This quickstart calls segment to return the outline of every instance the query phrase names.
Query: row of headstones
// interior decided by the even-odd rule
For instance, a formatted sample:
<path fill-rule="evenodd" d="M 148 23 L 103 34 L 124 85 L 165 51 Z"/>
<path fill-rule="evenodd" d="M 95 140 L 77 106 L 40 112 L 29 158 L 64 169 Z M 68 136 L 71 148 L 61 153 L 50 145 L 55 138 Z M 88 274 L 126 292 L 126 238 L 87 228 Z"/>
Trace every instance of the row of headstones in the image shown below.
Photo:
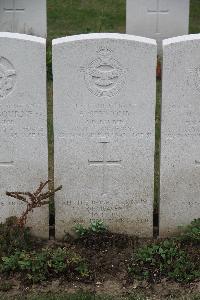
<path fill-rule="evenodd" d="M 161 54 L 162 45 L 162 40 L 171 37 L 188 34 L 189 26 L 189 12 L 190 0 L 126 0 L 126 33 L 156 39 L 158 44 L 158 53 Z M 46 37 L 47 33 L 47 21 L 46 0 L 0 0 L 0 31 L 11 32 L 15 32 L 35 35 L 36 36 Z"/>
<path fill-rule="evenodd" d="M 54 110 L 55 170 L 55 185 L 63 184 L 63 189 L 55 196 L 56 237 L 61 238 L 66 230 L 70 233 L 75 224 L 80 223 L 88 224 L 90 220 L 101 219 L 108 225 L 111 230 L 141 236 L 152 236 L 153 228 L 154 162 L 156 89 L 156 69 L 157 47 L 155 40 L 128 35 L 114 34 L 89 34 L 53 40 Z M 0 176 L 1 180 L 0 191 L 1 200 L 0 221 L 4 222 L 7 217 L 20 214 L 25 208 L 25 204 L 5 196 L 5 191 L 33 191 L 48 175 L 47 124 L 46 101 L 46 41 L 41 38 L 18 34 L 0 33 Z M 200 215 L 199 195 L 200 191 L 200 34 L 169 39 L 164 41 L 162 108 L 160 224 L 160 236 L 167 236 L 176 232 L 178 225 L 188 224 Z M 48 207 L 44 206 L 35 210 L 28 220 L 27 225 L 32 227 L 33 233 L 41 237 L 48 237 Z"/>

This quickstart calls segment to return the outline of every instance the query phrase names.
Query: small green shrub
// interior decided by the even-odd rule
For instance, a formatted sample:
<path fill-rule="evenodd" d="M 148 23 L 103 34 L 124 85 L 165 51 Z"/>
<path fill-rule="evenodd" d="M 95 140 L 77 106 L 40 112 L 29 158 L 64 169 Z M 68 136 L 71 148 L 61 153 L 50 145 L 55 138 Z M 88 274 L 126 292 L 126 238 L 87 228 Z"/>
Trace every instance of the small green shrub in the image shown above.
<path fill-rule="evenodd" d="M 82 237 L 88 235 L 89 231 L 89 229 L 85 227 L 81 224 L 77 224 L 74 228 L 75 231 L 78 236 L 78 237 Z"/>
<path fill-rule="evenodd" d="M 84 237 L 91 234 L 91 233 L 100 234 L 101 234 L 107 231 L 107 228 L 103 222 L 104 221 L 98 220 L 94 220 L 96 221 L 92 221 L 88 227 L 85 227 L 81 224 L 77 224 L 74 229 L 75 229 L 75 231 L 79 237 Z"/>
<path fill-rule="evenodd" d="M 89 273 L 86 262 L 78 255 L 74 253 L 70 252 L 65 248 L 60 248 L 54 249 L 50 248 L 46 248 L 36 252 L 36 251 L 29 252 L 23 251 L 16 251 L 13 255 L 2 257 L 0 267 L 0 271 L 3 273 L 9 274 L 13 272 L 24 274 L 28 280 L 34 283 L 44 281 L 50 278 L 62 275 L 71 276 L 72 274 L 76 276 L 86 277 L 89 276 Z"/>
<path fill-rule="evenodd" d="M 184 228 L 183 233 L 181 235 L 180 240 L 193 243 L 194 244 L 200 244 L 200 218 L 199 218 L 192 221 L 191 224 Z"/>
<path fill-rule="evenodd" d="M 147 279 L 153 281 L 160 280 L 163 276 L 168 278 L 180 282 L 189 282 L 195 279 L 200 278 L 200 269 L 189 258 L 186 252 L 181 249 L 179 243 L 175 241 L 171 240 L 166 240 L 162 242 L 141 248 L 137 252 L 134 256 L 131 264 L 129 267 L 129 271 L 132 276 L 141 279 Z"/>
<path fill-rule="evenodd" d="M 104 224 L 102 220 L 94 220 L 96 221 L 92 221 L 89 227 L 89 231 L 96 233 L 100 233 L 100 234 L 105 232 L 107 229 L 106 225 Z"/>
<path fill-rule="evenodd" d="M 17 223 L 18 219 L 15 217 L 11 217 L 7 219 L 5 223 L 0 224 L 0 258 L 4 255 L 9 255 L 13 253 L 17 250 L 28 250 L 31 248 L 33 240 L 30 233 L 30 229 L 26 227 L 27 228 L 23 228 Z"/>

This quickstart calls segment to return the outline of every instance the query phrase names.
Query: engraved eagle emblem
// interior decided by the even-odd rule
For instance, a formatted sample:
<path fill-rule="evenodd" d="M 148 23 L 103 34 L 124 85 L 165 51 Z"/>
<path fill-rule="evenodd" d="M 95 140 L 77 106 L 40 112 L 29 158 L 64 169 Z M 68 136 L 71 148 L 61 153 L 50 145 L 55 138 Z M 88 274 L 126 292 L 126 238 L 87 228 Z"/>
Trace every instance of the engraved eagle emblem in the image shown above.
<path fill-rule="evenodd" d="M 120 69 L 115 69 L 111 67 L 105 66 L 107 65 L 102 65 L 102 66 L 96 69 L 89 71 L 89 75 L 92 76 L 92 77 L 95 82 L 95 84 L 101 88 L 109 88 L 116 83 L 117 80 L 121 74 L 122 73 Z"/>
<path fill-rule="evenodd" d="M 101 49 L 98 53 L 98 57 L 89 64 L 84 70 L 85 76 L 85 80 L 88 88 L 90 92 L 99 97 L 111 97 L 117 94 L 121 89 L 125 82 L 125 73 L 123 69 L 118 61 L 112 57 L 112 51 L 105 49 Z"/>
<path fill-rule="evenodd" d="M 8 60 L 2 57 L 0 57 L 0 99 L 4 98 L 13 90 L 15 83 L 16 72 L 11 64 L 11 63 L 8 62 Z"/>

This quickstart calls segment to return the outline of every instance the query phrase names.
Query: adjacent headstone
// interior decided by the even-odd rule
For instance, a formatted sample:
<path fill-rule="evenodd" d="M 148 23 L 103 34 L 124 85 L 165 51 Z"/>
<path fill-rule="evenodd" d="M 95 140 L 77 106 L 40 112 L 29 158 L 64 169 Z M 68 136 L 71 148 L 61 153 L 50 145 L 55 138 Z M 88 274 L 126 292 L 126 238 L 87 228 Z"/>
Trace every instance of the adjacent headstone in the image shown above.
<path fill-rule="evenodd" d="M 189 12 L 190 0 L 127 0 L 126 19 L 126 31 L 128 34 L 132 34 L 156 39 L 158 44 L 158 53 L 161 54 L 162 52 L 162 40 L 169 38 L 186 34 L 188 34 L 189 26 Z"/>
<path fill-rule="evenodd" d="M 200 121 L 200 34 L 180 37 L 165 40 L 163 46 L 163 86 L 162 109 L 161 159 L 161 188 L 160 211 L 160 236 L 166 236 L 178 233 L 178 226 L 187 225 L 194 219 L 200 217 Z"/>
<path fill-rule="evenodd" d="M 26 204 L 21 201 L 15 199 L 9 198 L 5 195 L 6 191 L 33 192 L 39 185 L 40 181 L 45 181 L 48 177 L 47 125 L 46 122 L 47 117 L 46 108 L 46 43 L 44 39 L 20 34 L 6 33 L 0 33 L 0 136 L 0 176 L 1 180 L 0 191 L 0 222 L 4 222 L 9 216 L 21 216 L 22 212 L 26 209 Z M 27 225 L 31 227 L 34 234 L 40 237 L 48 238 L 48 205 L 40 208 L 35 209 L 33 213 L 29 215 Z"/>
<path fill-rule="evenodd" d="M 47 33 L 47 17 L 46 0 L 0 0 L 0 32 L 12 32 L 28 34 L 37 36 L 42 37 L 46 37 Z"/>
<path fill-rule="evenodd" d="M 74 225 L 79 223 L 88 225 L 91 220 L 103 220 L 112 231 L 141 236 L 152 236 L 154 157 L 154 120 L 156 84 L 155 79 L 157 48 L 154 40 L 126 35 L 114 34 L 90 34 L 57 39 L 53 41 L 54 106 L 55 160 L 55 184 L 63 184 L 63 190 L 57 193 L 55 201 L 56 212 L 56 237 L 61 239 L 66 231 L 72 234 Z"/>

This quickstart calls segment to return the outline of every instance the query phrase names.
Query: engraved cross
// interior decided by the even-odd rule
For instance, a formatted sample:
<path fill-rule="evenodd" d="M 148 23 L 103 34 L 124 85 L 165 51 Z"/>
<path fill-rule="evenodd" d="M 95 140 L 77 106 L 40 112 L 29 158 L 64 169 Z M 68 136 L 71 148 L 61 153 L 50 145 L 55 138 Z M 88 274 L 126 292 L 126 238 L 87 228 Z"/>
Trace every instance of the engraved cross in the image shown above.
<path fill-rule="evenodd" d="M 160 15 L 167 14 L 169 13 L 169 10 L 168 9 L 164 10 L 160 9 L 160 0 L 155 0 L 157 1 L 156 4 L 156 8 L 155 10 L 151 9 L 149 9 L 146 11 L 150 14 L 156 14 L 156 33 L 157 35 L 161 34 L 159 29 L 160 27 Z"/>
<path fill-rule="evenodd" d="M 16 4 L 16 0 L 10 0 L 12 1 L 11 3 L 11 7 L 4 7 L 4 12 L 7 13 L 11 13 L 12 15 L 12 31 L 14 31 L 16 24 L 16 13 L 21 13 L 25 12 L 25 8 L 23 7 L 18 7 Z"/>
<path fill-rule="evenodd" d="M 107 175 L 106 168 L 110 166 L 120 166 L 121 164 L 121 160 L 106 160 L 106 155 L 107 151 L 106 150 L 108 142 L 100 142 L 101 145 L 102 143 L 103 149 L 103 159 L 98 161 L 96 161 L 88 160 L 89 165 L 92 166 L 102 166 L 103 168 L 103 172 L 102 189 L 102 196 L 107 194 L 108 190 L 108 185 L 107 187 L 108 179 L 106 175 Z"/>
<path fill-rule="evenodd" d="M 0 161 L 0 167 L 13 167 L 14 165 L 14 161 Z"/>

